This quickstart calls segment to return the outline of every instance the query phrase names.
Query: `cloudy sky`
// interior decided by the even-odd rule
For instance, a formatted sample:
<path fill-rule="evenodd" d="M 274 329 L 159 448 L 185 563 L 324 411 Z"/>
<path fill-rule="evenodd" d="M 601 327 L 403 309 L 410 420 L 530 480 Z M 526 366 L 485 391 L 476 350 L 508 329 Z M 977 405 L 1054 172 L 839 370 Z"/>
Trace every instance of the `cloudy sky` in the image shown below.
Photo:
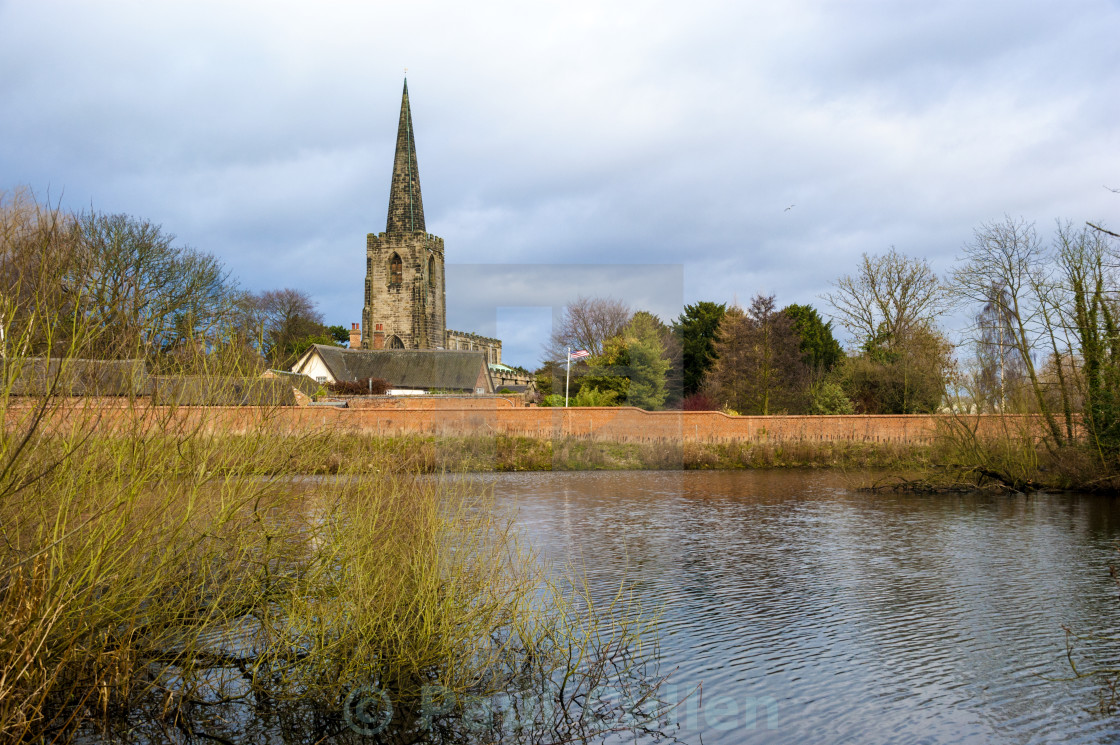
<path fill-rule="evenodd" d="M 447 241 L 449 327 L 505 336 L 507 361 L 532 366 L 557 306 L 577 295 L 613 295 L 672 320 L 684 302 L 747 300 L 758 292 L 777 294 L 778 303 L 813 302 L 861 255 L 896 247 L 945 271 L 977 225 L 1009 215 L 1036 221 L 1044 232 L 1058 218 L 1119 223 L 1120 158 L 1120 4 L 1113 0 L 880 2 L 804 0 L 488 2 L 69 2 L 0 0 L 0 189 L 24 185 L 74 207 L 149 217 L 188 245 L 217 254 L 249 290 L 295 286 L 313 295 L 330 324 L 359 321 L 366 232 L 383 231 L 403 70 L 408 76 L 428 229 Z"/>

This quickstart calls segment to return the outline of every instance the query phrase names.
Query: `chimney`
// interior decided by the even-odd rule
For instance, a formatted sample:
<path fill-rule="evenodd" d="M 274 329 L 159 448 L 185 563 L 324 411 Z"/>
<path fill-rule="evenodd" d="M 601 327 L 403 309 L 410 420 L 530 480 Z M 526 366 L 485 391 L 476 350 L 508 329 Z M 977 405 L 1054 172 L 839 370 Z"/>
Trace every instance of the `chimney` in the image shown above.
<path fill-rule="evenodd" d="M 349 340 L 349 345 L 350 349 L 361 349 L 361 338 L 360 323 L 352 323 Z"/>
<path fill-rule="evenodd" d="M 375 330 L 372 336 L 372 348 L 376 350 L 384 349 L 384 337 L 383 324 L 379 323 L 375 325 Z"/>

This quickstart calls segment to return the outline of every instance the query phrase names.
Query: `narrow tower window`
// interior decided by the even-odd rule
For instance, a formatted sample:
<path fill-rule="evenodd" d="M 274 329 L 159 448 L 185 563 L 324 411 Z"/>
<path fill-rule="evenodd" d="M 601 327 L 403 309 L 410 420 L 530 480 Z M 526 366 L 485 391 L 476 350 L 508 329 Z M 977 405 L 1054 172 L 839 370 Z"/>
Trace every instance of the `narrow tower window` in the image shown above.
<path fill-rule="evenodd" d="M 436 286 L 436 264 L 433 256 L 429 256 L 428 269 L 428 276 L 429 286 L 434 290 Z"/>
<path fill-rule="evenodd" d="M 367 261 L 365 285 L 364 284 L 365 296 L 364 303 L 367 307 L 371 302 L 371 277 L 373 266 L 372 257 L 367 255 Z"/>
<path fill-rule="evenodd" d="M 403 264 L 399 255 L 394 253 L 389 262 L 389 286 L 398 285 L 403 284 Z"/>

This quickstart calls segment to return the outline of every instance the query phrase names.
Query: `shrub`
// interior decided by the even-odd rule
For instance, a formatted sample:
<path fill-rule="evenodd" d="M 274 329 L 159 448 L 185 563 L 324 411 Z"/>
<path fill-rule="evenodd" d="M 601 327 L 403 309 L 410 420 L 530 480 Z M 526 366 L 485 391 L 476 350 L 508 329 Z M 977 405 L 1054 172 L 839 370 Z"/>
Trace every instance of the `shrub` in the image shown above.
<path fill-rule="evenodd" d="M 714 400 L 704 393 L 695 393 L 683 399 L 681 408 L 685 411 L 719 411 L 720 407 Z"/>
<path fill-rule="evenodd" d="M 826 415 L 845 415 L 854 413 L 854 405 L 844 392 L 841 385 L 835 382 L 824 382 L 811 388 L 811 413 Z"/>
<path fill-rule="evenodd" d="M 584 385 L 571 402 L 571 405 L 585 407 L 594 407 L 615 406 L 619 405 L 619 395 L 617 391 L 611 390 L 601 390 L 597 387 L 591 387 Z"/>
<path fill-rule="evenodd" d="M 328 384 L 328 389 L 333 393 L 343 395 L 385 395 L 391 387 L 388 381 L 378 378 L 369 378 L 355 381 L 338 381 Z"/>

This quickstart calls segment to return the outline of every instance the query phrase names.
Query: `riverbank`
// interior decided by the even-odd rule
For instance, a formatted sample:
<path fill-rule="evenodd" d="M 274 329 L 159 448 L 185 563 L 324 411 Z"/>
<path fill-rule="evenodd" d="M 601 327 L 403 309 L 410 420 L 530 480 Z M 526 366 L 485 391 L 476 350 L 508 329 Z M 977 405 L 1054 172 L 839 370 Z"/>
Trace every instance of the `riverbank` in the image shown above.
<path fill-rule="evenodd" d="M 437 473 L 632 470 L 724 470 L 813 468 L 822 469 L 912 471 L 933 465 L 938 455 L 934 446 L 896 443 L 826 442 L 649 443 L 609 442 L 576 437 L 548 439 L 501 435 L 460 437 L 413 435 L 381 437 L 341 433 L 319 432 L 294 439 L 261 432 L 244 434 L 201 434 L 207 444 L 197 453 L 184 450 L 176 438 L 167 435 L 165 446 L 151 448 L 163 461 L 159 468 L 170 477 L 186 469 L 214 474 L 259 474 L 351 475 Z M 96 437 L 86 444 L 91 448 L 116 449 L 116 437 Z"/>
<path fill-rule="evenodd" d="M 1079 490 L 1115 493 L 1113 481 L 1089 478 L 1096 472 L 1086 465 L 1084 452 L 1073 447 L 1053 454 L 1041 446 L 1006 440 L 991 449 L 1003 455 L 1000 460 L 961 448 L 959 441 L 947 436 L 926 444 L 898 442 L 825 441 L 647 442 L 612 442 L 585 437 L 537 438 L 502 435 L 446 436 L 412 434 L 381 437 L 342 432 L 319 431 L 294 437 L 265 429 L 242 433 L 197 432 L 185 440 L 173 433 L 157 433 L 146 439 L 149 464 L 170 478 L 201 472 L 210 476 L 345 475 L 362 478 L 409 474 L 600 471 L 832 470 L 864 474 L 860 488 L 877 491 L 959 492 L 990 488 L 996 491 Z M 86 440 L 85 448 L 105 452 L 96 462 L 111 465 L 122 440 L 117 436 L 98 434 Z M 40 457 L 51 458 L 49 440 L 36 447 Z"/>
<path fill-rule="evenodd" d="M 64 399 L 51 402 L 35 426 L 43 433 L 65 437 L 76 432 L 107 442 L 136 437 L 174 442 L 188 435 L 231 444 L 204 465 L 208 472 L 268 474 L 293 470 L 301 474 L 478 472 L 601 470 L 684 470 L 774 468 L 818 468 L 926 472 L 935 489 L 947 482 L 953 489 L 995 482 L 1012 490 L 1071 489 L 1116 492 L 1120 486 L 1112 466 L 1094 460 L 1079 441 L 1053 446 L 1040 418 L 1028 415 L 792 416 L 731 417 L 719 412 L 650 412 L 622 407 L 556 410 L 521 408 L 450 408 L 383 410 L 374 408 L 154 406 L 145 401 Z M 5 411 L 9 431 L 24 429 L 39 413 L 22 400 Z M 170 474 L 183 467 L 183 459 L 169 456 L 165 465 Z M 241 443 L 251 442 L 249 457 Z"/>
<path fill-rule="evenodd" d="M 367 467 L 418 472 L 484 472 L 614 470 L 727 470 L 769 468 L 908 469 L 929 465 L 932 447 L 897 443 L 829 442 L 641 443 L 609 442 L 573 437 L 546 439 L 498 435 L 491 437 L 439 437 L 410 435 L 388 438 L 340 436 L 333 439 L 334 449 L 327 464 L 305 463 L 305 467 L 315 472 L 335 473 L 353 467 L 356 460 Z"/>
<path fill-rule="evenodd" d="M 611 442 L 575 437 L 547 439 L 498 435 L 490 437 L 443 437 L 409 435 L 385 438 L 350 436 L 335 437 L 329 462 L 322 464 L 304 464 L 315 472 L 336 473 L 354 466 L 353 460 L 390 471 L 441 472 L 592 471 L 601 470 L 713 470 L 813 468 L 910 470 L 930 464 L 932 446 L 887 442 L 874 443 L 835 441 L 827 442 L 639 443 Z"/>

